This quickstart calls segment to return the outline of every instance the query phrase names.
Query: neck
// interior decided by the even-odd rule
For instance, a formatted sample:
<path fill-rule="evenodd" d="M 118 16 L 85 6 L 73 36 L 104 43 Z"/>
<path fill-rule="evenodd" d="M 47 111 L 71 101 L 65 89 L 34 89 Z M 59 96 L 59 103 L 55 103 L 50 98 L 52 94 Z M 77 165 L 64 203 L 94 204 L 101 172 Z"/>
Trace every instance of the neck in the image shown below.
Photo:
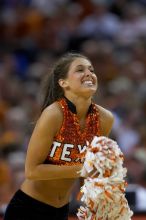
<path fill-rule="evenodd" d="M 68 99 L 75 105 L 78 118 L 80 119 L 84 119 L 86 117 L 89 107 L 91 104 L 91 99 L 92 101 L 91 97 L 84 97 L 74 96 L 66 95 L 64 96 Z"/>

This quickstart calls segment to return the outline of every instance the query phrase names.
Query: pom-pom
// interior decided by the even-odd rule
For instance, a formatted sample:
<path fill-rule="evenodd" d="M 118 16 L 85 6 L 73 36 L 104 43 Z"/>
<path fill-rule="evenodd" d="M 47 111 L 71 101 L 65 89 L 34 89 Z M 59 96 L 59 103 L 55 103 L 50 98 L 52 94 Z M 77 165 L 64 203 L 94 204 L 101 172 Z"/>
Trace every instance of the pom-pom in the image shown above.
<path fill-rule="evenodd" d="M 85 207 L 81 206 L 77 214 L 79 220 L 115 220 L 113 219 L 120 220 L 130 220 L 133 213 L 130 209 L 127 201 L 125 197 L 125 191 L 127 183 L 124 179 L 126 176 L 127 169 L 123 167 L 123 163 L 124 157 L 117 143 L 113 140 L 109 138 L 103 136 L 101 137 L 94 137 L 94 138 L 91 144 L 88 148 L 85 156 L 85 160 L 81 172 L 81 176 L 85 177 L 84 184 L 81 188 L 82 195 L 81 200 L 85 205 Z"/>

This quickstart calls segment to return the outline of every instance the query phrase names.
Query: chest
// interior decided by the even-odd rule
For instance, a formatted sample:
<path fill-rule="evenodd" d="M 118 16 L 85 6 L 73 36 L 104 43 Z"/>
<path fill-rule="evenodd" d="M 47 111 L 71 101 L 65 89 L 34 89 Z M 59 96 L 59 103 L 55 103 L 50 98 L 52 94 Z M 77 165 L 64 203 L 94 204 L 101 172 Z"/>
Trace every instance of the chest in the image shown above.
<path fill-rule="evenodd" d="M 86 118 L 81 120 L 78 119 L 77 115 L 70 112 L 66 115 L 65 115 L 63 123 L 59 133 L 56 135 L 55 139 L 62 142 L 76 144 L 82 144 L 88 141 L 90 142 L 95 135 L 99 135 L 99 119 L 97 114 L 96 113 L 92 113 L 88 114 Z"/>

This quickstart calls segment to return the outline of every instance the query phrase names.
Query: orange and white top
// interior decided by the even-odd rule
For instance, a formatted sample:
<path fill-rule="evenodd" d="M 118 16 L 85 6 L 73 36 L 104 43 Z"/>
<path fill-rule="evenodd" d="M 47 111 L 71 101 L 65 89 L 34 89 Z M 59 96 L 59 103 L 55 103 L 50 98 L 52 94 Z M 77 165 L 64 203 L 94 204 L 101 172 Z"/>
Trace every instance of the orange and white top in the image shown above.
<path fill-rule="evenodd" d="M 63 122 L 61 128 L 54 138 L 54 140 L 46 160 L 45 163 L 60 165 L 68 165 L 79 164 L 83 162 L 83 157 L 84 157 L 88 142 L 90 143 L 92 140 L 94 136 L 100 136 L 100 131 L 99 112 L 97 107 L 96 104 L 92 103 L 89 108 L 88 113 L 86 117 L 85 128 L 81 129 L 78 118 L 76 112 L 76 108 L 74 104 L 66 98 L 65 97 L 58 100 L 58 104 L 60 105 L 63 112 L 63 118 L 64 116 Z"/>

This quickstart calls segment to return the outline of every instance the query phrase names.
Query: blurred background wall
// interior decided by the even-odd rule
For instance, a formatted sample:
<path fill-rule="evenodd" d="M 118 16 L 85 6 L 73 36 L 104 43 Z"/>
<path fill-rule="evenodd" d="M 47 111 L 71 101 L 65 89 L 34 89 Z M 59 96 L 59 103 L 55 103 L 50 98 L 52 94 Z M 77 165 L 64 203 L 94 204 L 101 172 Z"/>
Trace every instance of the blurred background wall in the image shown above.
<path fill-rule="evenodd" d="M 128 175 L 127 179 L 129 186 L 127 189 L 127 198 L 131 207 L 135 211 L 135 215 L 146 213 L 146 0 L 85 0 L 1 0 L 0 3 L 0 207 L 1 219 L 7 203 L 13 194 L 19 187 L 24 178 L 24 164 L 27 147 L 30 136 L 38 115 L 41 99 L 40 87 L 42 78 L 49 72 L 49 69 L 59 56 L 68 51 L 80 52 L 89 57 L 94 65 L 98 77 L 99 87 L 95 100 L 98 104 L 112 111 L 115 117 L 115 121 L 110 137 L 114 138 L 118 143 L 125 156 L 125 165 L 128 170 Z M 77 183 L 71 198 L 71 204 L 70 213 L 74 216 L 79 203 L 76 199 L 76 195 L 80 185 Z"/>

